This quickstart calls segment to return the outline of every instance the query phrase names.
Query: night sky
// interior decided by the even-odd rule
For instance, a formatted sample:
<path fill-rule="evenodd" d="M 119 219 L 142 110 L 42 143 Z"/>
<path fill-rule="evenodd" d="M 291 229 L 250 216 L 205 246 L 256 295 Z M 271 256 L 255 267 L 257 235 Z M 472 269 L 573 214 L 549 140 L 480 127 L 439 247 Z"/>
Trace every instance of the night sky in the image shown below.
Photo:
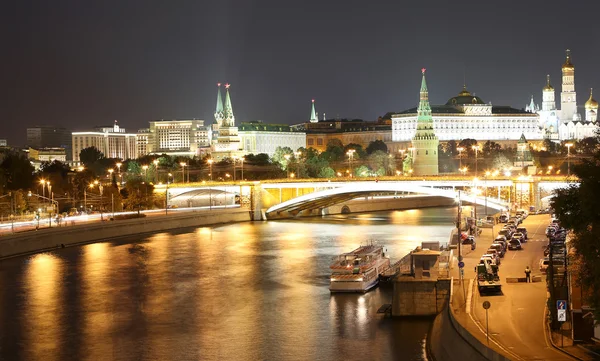
<path fill-rule="evenodd" d="M 374 119 L 390 111 L 399 111 L 418 105 L 421 67 L 426 67 L 431 103 L 444 103 L 461 90 L 465 73 L 467 88 L 487 102 L 523 108 L 533 93 L 537 102 L 541 102 L 541 89 L 549 72 L 559 100 L 561 67 L 566 47 L 571 49 L 580 109 L 587 100 L 590 86 L 598 88 L 596 99 L 600 99 L 600 1 L 394 1 L 272 0 L 166 1 L 162 0 L 46 1 L 14 0 L 0 9 L 2 55 L 0 59 L 1 78 L 0 109 L 2 115 L 0 138 L 7 138 L 12 146 L 25 144 L 25 127 L 37 125 L 55 125 L 81 130 L 118 120 L 122 127 L 134 132 L 152 119 L 198 118 L 212 123 L 217 82 L 229 82 L 237 122 L 254 120 L 291 124 L 307 121 L 310 114 L 310 100 L 315 97 L 318 113 L 326 112 L 327 117 Z"/>

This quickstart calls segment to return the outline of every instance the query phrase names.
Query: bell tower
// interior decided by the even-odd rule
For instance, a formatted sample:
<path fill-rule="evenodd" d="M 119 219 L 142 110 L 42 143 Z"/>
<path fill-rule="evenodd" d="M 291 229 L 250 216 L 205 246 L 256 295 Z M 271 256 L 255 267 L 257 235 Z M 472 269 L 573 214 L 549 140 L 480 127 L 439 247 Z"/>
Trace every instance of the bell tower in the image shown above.
<path fill-rule="evenodd" d="M 570 49 L 566 49 L 566 58 L 565 62 L 562 66 L 562 80 L 561 103 L 561 119 L 562 123 L 566 123 L 577 117 L 577 110 L 576 95 L 574 81 L 574 66 L 571 61 Z"/>

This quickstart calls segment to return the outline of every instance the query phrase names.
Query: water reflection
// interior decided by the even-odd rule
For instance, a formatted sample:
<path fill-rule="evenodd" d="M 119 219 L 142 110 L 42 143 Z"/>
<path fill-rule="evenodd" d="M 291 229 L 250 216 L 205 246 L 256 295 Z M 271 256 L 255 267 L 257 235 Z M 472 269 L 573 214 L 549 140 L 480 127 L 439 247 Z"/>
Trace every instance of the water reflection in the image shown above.
<path fill-rule="evenodd" d="M 60 360 L 60 350 L 63 341 L 60 328 L 55 326 L 59 324 L 62 306 L 62 293 L 64 289 L 61 285 L 63 274 L 63 261 L 53 254 L 43 253 L 31 257 L 25 269 L 25 280 L 24 284 L 25 302 L 23 313 L 23 328 L 22 333 L 25 338 L 24 342 L 29 346 L 25 349 L 25 358 L 33 360 Z"/>
<path fill-rule="evenodd" d="M 0 359 L 21 360 L 220 360 L 224 359 L 247 360 L 268 359 L 287 360 L 407 359 L 422 360 L 422 342 L 429 326 L 429 320 L 390 320 L 375 314 L 380 305 L 392 301 L 389 292 L 379 287 L 366 294 L 329 294 L 330 259 L 340 253 L 349 251 L 370 239 L 383 243 L 393 259 L 397 259 L 425 240 L 447 241 L 454 217 L 454 209 L 429 209 L 307 219 L 302 221 L 246 223 L 213 228 L 206 227 L 65 249 L 53 253 L 2 261 L 1 282 L 8 289 L 0 293 L 1 319 L 6 325 L 22 325 L 18 333 L 6 327 L 0 328 Z M 6 281 L 6 274 L 11 274 L 12 283 Z"/>

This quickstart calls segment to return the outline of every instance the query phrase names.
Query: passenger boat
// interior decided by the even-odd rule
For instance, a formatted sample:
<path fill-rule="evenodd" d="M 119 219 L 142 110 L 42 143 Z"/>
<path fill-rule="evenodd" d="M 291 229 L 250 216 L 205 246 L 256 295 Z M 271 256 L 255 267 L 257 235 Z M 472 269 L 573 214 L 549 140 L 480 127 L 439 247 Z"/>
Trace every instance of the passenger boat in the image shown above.
<path fill-rule="evenodd" d="M 384 270 L 390 267 L 390 262 L 389 258 L 385 256 L 383 246 L 380 246 L 371 244 L 357 248 L 351 252 L 342 254 L 336 257 L 330 267 L 332 271 L 329 288 L 331 292 L 366 292 L 378 284 L 379 278 L 379 274 Z"/>

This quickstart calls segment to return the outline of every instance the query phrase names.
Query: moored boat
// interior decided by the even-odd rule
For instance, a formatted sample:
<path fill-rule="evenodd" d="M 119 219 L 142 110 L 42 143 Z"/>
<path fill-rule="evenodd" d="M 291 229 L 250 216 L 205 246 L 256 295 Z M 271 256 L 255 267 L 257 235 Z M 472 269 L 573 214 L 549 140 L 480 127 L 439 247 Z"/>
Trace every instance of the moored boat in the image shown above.
<path fill-rule="evenodd" d="M 342 254 L 336 257 L 330 267 L 332 271 L 330 282 L 330 292 L 366 292 L 377 285 L 379 281 L 379 274 L 384 270 L 390 267 L 390 260 L 384 254 L 383 246 L 372 245 L 362 246 L 348 253 Z"/>

